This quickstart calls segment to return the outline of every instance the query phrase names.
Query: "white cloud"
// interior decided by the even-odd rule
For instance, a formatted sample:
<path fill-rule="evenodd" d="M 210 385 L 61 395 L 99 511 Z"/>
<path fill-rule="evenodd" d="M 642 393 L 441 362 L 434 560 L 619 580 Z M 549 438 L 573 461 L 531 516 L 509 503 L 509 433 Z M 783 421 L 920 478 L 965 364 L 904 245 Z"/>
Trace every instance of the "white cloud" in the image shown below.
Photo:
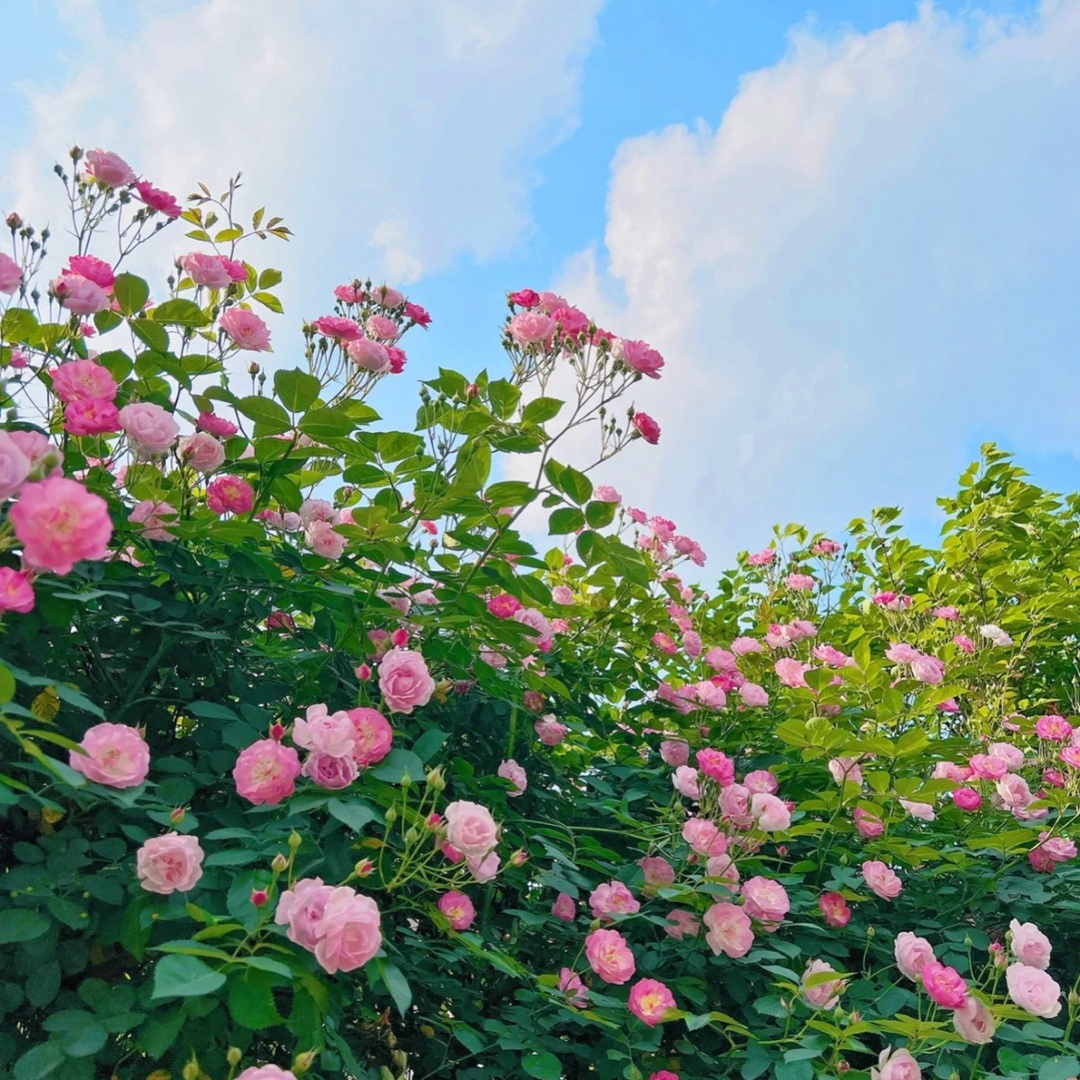
<path fill-rule="evenodd" d="M 516 248 L 530 233 L 529 197 L 536 161 L 575 126 L 582 64 L 593 41 L 601 0 L 369 0 L 259 0 L 204 0 L 184 5 L 142 0 L 130 22 L 108 22 L 95 0 L 63 0 L 57 10 L 80 47 L 61 86 L 24 86 L 35 117 L 32 137 L 0 168 L 0 205 L 59 220 L 48 167 L 73 142 L 117 149 L 155 183 L 184 196 L 200 178 L 219 191 L 228 176 L 241 168 L 252 185 L 252 197 L 287 218 L 299 237 L 289 263 L 309 272 L 318 266 L 326 283 L 362 270 L 402 281 L 444 267 L 461 254 L 485 260 Z"/>
<path fill-rule="evenodd" d="M 664 426 L 660 448 L 634 445 L 606 474 L 632 502 L 671 516 L 724 562 L 739 548 L 766 543 L 772 523 L 796 520 L 831 529 L 876 505 L 900 503 L 926 515 L 964 467 L 970 438 L 995 430 L 1021 451 L 1075 450 L 1080 443 L 1077 277 L 1080 252 L 1080 1 L 1060 0 L 1029 19 L 952 18 L 926 5 L 915 20 L 829 40 L 798 29 L 782 62 L 744 78 L 718 126 L 676 127 L 625 142 L 614 158 L 604 253 L 585 252 L 569 262 L 558 288 L 618 333 L 650 339 L 668 358 L 662 382 L 641 384 L 638 402 Z"/>

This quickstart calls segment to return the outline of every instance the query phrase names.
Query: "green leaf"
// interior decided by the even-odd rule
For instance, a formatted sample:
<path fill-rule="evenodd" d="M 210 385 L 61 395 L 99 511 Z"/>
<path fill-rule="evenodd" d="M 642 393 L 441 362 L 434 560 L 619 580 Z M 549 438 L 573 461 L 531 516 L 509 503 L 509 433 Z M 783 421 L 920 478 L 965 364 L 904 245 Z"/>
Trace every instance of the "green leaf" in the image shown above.
<path fill-rule="evenodd" d="M 318 397 L 321 388 L 319 380 L 314 376 L 299 369 L 290 369 L 275 371 L 274 378 L 275 393 L 286 409 L 293 413 L 303 412 L 309 408 Z"/>
<path fill-rule="evenodd" d="M 28 336 L 39 325 L 36 316 L 31 310 L 19 308 L 11 308 L 0 317 L 0 337 L 9 342 L 25 342 Z"/>
<path fill-rule="evenodd" d="M 356 425 L 352 418 L 344 410 L 321 407 L 306 413 L 297 424 L 299 430 L 317 440 L 345 437 L 352 433 Z"/>
<path fill-rule="evenodd" d="M 404 1018 L 412 1003 L 412 991 L 407 979 L 398 967 L 393 963 L 379 958 L 376 962 L 376 967 L 383 982 L 394 1001 L 400 1015 Z"/>
<path fill-rule="evenodd" d="M 152 350 L 159 353 L 167 353 L 169 344 L 169 336 L 167 330 L 161 325 L 148 319 L 142 318 L 130 320 L 129 325 L 133 333 Z"/>
<path fill-rule="evenodd" d="M 549 518 L 549 532 L 553 535 L 561 535 L 573 532 L 585 526 L 586 520 L 581 511 L 572 507 L 564 507 L 554 511 Z"/>
<path fill-rule="evenodd" d="M 272 311 L 279 314 L 283 314 L 283 307 L 279 299 L 273 293 L 259 291 L 252 294 L 253 298 L 267 308 Z"/>
<path fill-rule="evenodd" d="M 614 519 L 616 515 L 618 504 L 613 502 L 592 501 L 587 504 L 585 512 L 586 520 L 589 526 L 595 530 L 609 525 Z"/>
<path fill-rule="evenodd" d="M 283 1022 L 274 1002 L 272 986 L 279 981 L 276 976 L 250 968 L 245 972 L 233 976 L 230 981 L 227 1003 L 230 1014 L 236 1023 L 251 1030 L 261 1030 Z"/>
<path fill-rule="evenodd" d="M 8 909 L 0 920 L 0 944 L 30 941 L 42 936 L 50 927 L 51 923 L 49 919 L 37 912 L 25 909 Z"/>
<path fill-rule="evenodd" d="M 563 466 L 560 476 L 560 489 L 574 501 L 580 504 L 584 503 L 591 497 L 593 490 L 593 485 L 587 476 L 570 466 Z"/>
<path fill-rule="evenodd" d="M 1073 1056 L 1055 1056 L 1045 1061 L 1038 1071 L 1038 1080 L 1066 1080 L 1070 1077 L 1080 1074 L 1080 1060 Z"/>
<path fill-rule="evenodd" d="M 123 320 L 120 315 L 110 309 L 106 309 L 95 314 L 93 319 L 95 327 L 99 334 L 104 334 L 114 329 L 121 324 Z"/>
<path fill-rule="evenodd" d="M 602 558 L 602 546 L 603 538 L 593 531 L 585 530 L 577 537 L 576 546 L 579 555 L 586 566 L 591 567 Z"/>
<path fill-rule="evenodd" d="M 559 1080 L 561 1073 L 561 1065 L 559 1059 L 553 1054 L 547 1051 L 540 1051 L 524 1055 L 521 1063 L 524 1071 L 536 1080 Z"/>
<path fill-rule="evenodd" d="M 147 282 L 141 278 L 129 273 L 121 273 L 114 279 L 113 294 L 124 314 L 129 315 L 135 314 L 142 310 L 149 298 L 150 292 Z"/>
<path fill-rule="evenodd" d="M 47 1042 L 34 1047 L 16 1061 L 13 1072 L 14 1080 L 41 1080 L 45 1078 L 59 1075 L 58 1070 L 64 1065 L 65 1055 L 61 1047 L 56 1042 Z"/>
<path fill-rule="evenodd" d="M 13 699 L 16 687 L 14 676 L 7 667 L 0 664 L 0 704 L 5 704 Z"/>
<path fill-rule="evenodd" d="M 166 955 L 157 963 L 154 973 L 154 986 L 152 998 L 157 999 L 176 997 L 195 997 L 213 993 L 225 985 L 226 977 L 213 969 L 196 956 L 178 953 Z"/>
<path fill-rule="evenodd" d="M 258 279 L 258 285 L 259 289 L 269 289 L 281 282 L 283 278 L 281 271 L 270 268 L 263 270 Z"/>
<path fill-rule="evenodd" d="M 508 419 L 515 411 L 521 395 L 520 389 L 503 378 L 490 384 L 488 388 L 488 397 L 494 414 L 501 419 Z"/>
<path fill-rule="evenodd" d="M 424 764 L 438 751 L 449 736 L 446 732 L 436 729 L 430 729 L 418 738 L 413 745 L 412 750 Z"/>
<path fill-rule="evenodd" d="M 359 801 L 346 801 L 342 799 L 333 798 L 328 801 L 327 810 L 332 816 L 344 824 L 355 833 L 360 833 L 366 824 L 375 819 L 376 813 L 366 804 Z"/>
<path fill-rule="evenodd" d="M 522 411 L 522 422 L 529 423 L 542 424 L 556 416 L 563 407 L 564 402 L 558 399 L 546 397 L 540 397 L 529 402 Z"/>
<path fill-rule="evenodd" d="M 485 496 L 493 507 L 513 507 L 529 504 L 538 494 L 530 484 L 520 481 L 503 481 L 488 486 L 485 492 Z"/>
<path fill-rule="evenodd" d="M 255 421 L 260 430 L 260 434 L 273 435 L 280 434 L 291 430 L 292 422 L 287 412 L 278 403 L 267 397 L 256 395 L 251 395 L 240 399 L 235 407 L 246 416 Z"/>
<path fill-rule="evenodd" d="M 403 777 L 407 773 L 412 781 L 421 780 L 425 774 L 422 761 L 413 751 L 401 749 L 394 749 L 384 760 L 370 770 L 370 776 L 388 783 L 400 783 Z"/>
<path fill-rule="evenodd" d="M 232 242 L 240 239 L 243 235 L 243 229 L 236 226 L 232 226 L 219 231 L 214 238 L 214 242 L 219 244 Z"/>
<path fill-rule="evenodd" d="M 454 478 L 448 493 L 453 497 L 459 497 L 477 492 L 485 485 L 490 474 L 492 461 L 490 446 L 484 441 L 466 443 L 458 453 L 455 462 Z"/>
<path fill-rule="evenodd" d="M 181 299 L 173 299 L 164 302 L 153 309 L 151 314 L 154 321 L 161 324 L 197 328 L 207 326 L 212 321 L 211 317 L 192 301 Z"/>

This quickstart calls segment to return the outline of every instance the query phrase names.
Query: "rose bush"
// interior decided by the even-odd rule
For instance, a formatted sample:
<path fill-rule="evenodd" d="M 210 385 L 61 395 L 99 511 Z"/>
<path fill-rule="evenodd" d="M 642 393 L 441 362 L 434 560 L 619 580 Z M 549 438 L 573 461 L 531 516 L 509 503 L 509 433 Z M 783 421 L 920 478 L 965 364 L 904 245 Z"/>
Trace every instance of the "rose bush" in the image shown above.
<path fill-rule="evenodd" d="M 248 262 L 260 241 L 289 232 L 261 209 L 242 225 L 236 183 L 218 200 L 204 186 L 182 206 L 111 152 L 94 150 L 61 167 L 76 230 L 58 275 L 39 282 L 51 237 L 10 215 L 11 253 L 0 260 L 0 358 L 6 419 L 0 438 L 0 729 L 6 740 L 0 845 L 0 1073 L 22 1080 L 320 1077 L 607 1078 L 1020 1077 L 1061 1080 L 1077 1074 L 1077 831 L 1079 764 L 1080 500 L 1042 492 L 994 447 L 962 477 L 937 550 L 904 539 L 895 509 L 853 523 L 845 543 L 790 526 L 706 590 L 680 577 L 680 564 L 704 565 L 701 545 L 559 458 L 568 431 L 595 432 L 594 464 L 663 436 L 630 393 L 662 375 L 666 362 L 647 342 L 618 340 L 558 295 L 523 289 L 508 296 L 505 374 L 439 372 L 421 382 L 415 431 L 385 430 L 373 405 L 408 365 L 403 338 L 432 317 L 394 288 L 358 279 L 334 288 L 334 308 L 303 325 L 302 364 L 246 356 L 289 347 L 263 317 L 279 313 L 278 272 Z M 125 265 L 167 228 L 177 267 L 160 299 Z"/>

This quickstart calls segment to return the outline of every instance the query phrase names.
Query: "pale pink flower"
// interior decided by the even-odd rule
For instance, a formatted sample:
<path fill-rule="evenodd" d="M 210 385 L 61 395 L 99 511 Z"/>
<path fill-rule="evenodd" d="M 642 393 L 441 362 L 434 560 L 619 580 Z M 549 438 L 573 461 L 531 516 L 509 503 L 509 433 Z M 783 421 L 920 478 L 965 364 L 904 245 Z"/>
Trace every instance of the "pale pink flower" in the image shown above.
<path fill-rule="evenodd" d="M 460 931 L 467 929 L 472 925 L 476 914 L 474 905 L 468 896 L 458 891 L 450 891 L 440 897 L 437 905 L 440 911 L 447 919 L 452 929 Z"/>
<path fill-rule="evenodd" d="M 885 654 L 886 658 L 895 663 L 911 664 L 922 656 L 921 652 L 910 645 L 906 643 L 893 643 L 886 649 Z"/>
<path fill-rule="evenodd" d="M 719 902 L 711 906 L 704 914 L 703 921 L 707 928 L 706 940 L 714 954 L 718 955 L 722 953 L 733 959 L 745 956 L 753 946 L 754 936 L 749 915 L 741 907 L 729 902 Z"/>
<path fill-rule="evenodd" d="M 711 857 L 725 854 L 728 846 L 727 836 L 720 830 L 714 822 L 704 818 L 692 817 L 684 823 L 682 831 L 683 838 L 695 853 L 707 857 Z"/>
<path fill-rule="evenodd" d="M 39 480 L 53 475 L 57 476 L 62 475 L 61 456 L 59 448 L 50 442 L 47 436 L 39 432 L 30 430 L 13 430 L 6 433 L 8 439 L 30 460 L 30 479 Z"/>
<path fill-rule="evenodd" d="M 13 259 L 5 253 L 0 253 L 0 293 L 11 295 L 17 291 L 22 283 L 23 273 L 21 266 Z"/>
<path fill-rule="evenodd" d="M 508 793 L 508 797 L 519 797 L 525 792 L 528 782 L 527 774 L 524 768 L 514 760 L 503 760 L 498 767 L 497 774 L 511 783 L 512 787 Z"/>
<path fill-rule="evenodd" d="M 819 907 L 825 920 L 829 926 L 841 928 L 847 925 L 850 921 L 852 913 L 843 895 L 837 892 L 824 892 L 819 899 Z"/>
<path fill-rule="evenodd" d="M 793 658 L 786 657 L 775 661 L 775 671 L 782 684 L 791 688 L 807 687 L 805 673 L 810 667 Z"/>
<path fill-rule="evenodd" d="M 508 329 L 511 337 L 519 346 L 547 343 L 557 328 L 556 320 L 547 315 L 533 311 L 522 311 L 512 317 L 508 325 Z"/>
<path fill-rule="evenodd" d="M 1050 741 L 1068 741 L 1072 739 L 1074 734 L 1072 726 L 1063 717 L 1055 715 L 1041 716 L 1036 722 L 1035 733 L 1039 738 Z"/>
<path fill-rule="evenodd" d="M 137 402 L 128 405 L 118 411 L 121 425 L 136 451 L 142 455 L 149 456 L 165 454 L 177 440 L 180 430 L 171 413 L 160 406 L 150 402 Z"/>
<path fill-rule="evenodd" d="M 385 342 L 392 342 L 398 337 L 400 330 L 399 326 L 394 320 L 382 315 L 374 314 L 369 317 L 365 324 L 365 331 L 371 338 Z"/>
<path fill-rule="evenodd" d="M 700 798 L 700 787 L 698 770 L 690 766 L 683 765 L 676 768 L 672 775 L 672 784 L 678 792 L 686 797 L 696 801 Z"/>
<path fill-rule="evenodd" d="M 751 792 L 742 784 L 731 784 L 721 789 L 720 798 L 720 808 L 723 816 L 731 821 L 737 827 L 749 827 L 753 821 L 750 811 Z"/>
<path fill-rule="evenodd" d="M 360 774 L 355 758 L 349 756 L 336 756 L 325 752 L 315 751 L 308 754 L 301 771 L 303 775 L 311 779 L 317 786 L 329 790 L 339 790 L 349 786 Z"/>
<path fill-rule="evenodd" d="M 1006 970 L 1006 980 L 1009 996 L 1016 1005 L 1034 1015 L 1049 1019 L 1056 1017 L 1061 1011 L 1061 986 L 1044 971 L 1021 963 L 1013 963 Z"/>
<path fill-rule="evenodd" d="M 142 526 L 142 535 L 144 539 L 158 541 L 171 541 L 177 537 L 166 527 L 177 520 L 178 512 L 174 507 L 164 501 L 142 500 L 133 507 L 128 518 L 130 523 Z"/>
<path fill-rule="evenodd" d="M 429 672 L 423 657 L 420 653 L 395 647 L 385 654 L 379 664 L 379 686 L 383 699 L 390 711 L 408 714 L 415 708 L 424 706 L 429 702 L 435 688 L 435 683 Z"/>
<path fill-rule="evenodd" d="M 1010 923 L 1011 939 L 1011 951 L 1019 962 L 1027 966 L 1044 970 L 1049 967 L 1051 955 L 1051 942 L 1033 923 L 1021 923 L 1014 918 Z"/>
<path fill-rule="evenodd" d="M 769 699 L 767 692 L 759 685 L 747 682 L 743 684 L 738 688 L 738 692 L 743 704 L 749 707 L 764 707 L 768 705 Z"/>
<path fill-rule="evenodd" d="M 902 890 L 902 882 L 895 872 L 884 863 L 878 860 L 868 860 L 862 864 L 862 875 L 867 886 L 877 895 L 882 898 L 890 901 L 896 898 Z"/>
<path fill-rule="evenodd" d="M 809 591 L 813 590 L 816 584 L 815 579 L 809 575 L 792 572 L 785 579 L 785 583 L 790 590 L 797 591 Z"/>
<path fill-rule="evenodd" d="M 233 771 L 238 793 L 241 797 L 255 804 L 276 805 L 295 792 L 295 780 L 301 771 L 299 756 L 294 748 L 285 746 L 273 739 L 264 739 L 251 744 L 240 753 Z"/>
<path fill-rule="evenodd" d="M 153 893 L 166 895 L 176 892 L 189 892 L 203 875 L 202 862 L 204 854 L 196 837 L 170 833 L 163 836 L 151 838 L 143 843 L 136 855 L 136 872 L 142 888 Z"/>
<path fill-rule="evenodd" d="M 323 336 L 346 342 L 356 340 L 363 336 L 363 331 L 357 322 L 353 319 L 335 315 L 326 315 L 316 319 L 312 324 L 314 329 Z"/>
<path fill-rule="evenodd" d="M 830 964 L 820 959 L 814 959 L 808 963 L 801 980 L 802 997 L 811 1008 L 834 1009 L 846 985 L 846 980 L 842 978 L 820 981 L 815 980 L 813 985 L 807 985 L 813 977 L 828 974 L 837 974 Z"/>
<path fill-rule="evenodd" d="M 884 825 L 880 817 L 860 807 L 856 807 L 853 816 L 855 826 L 860 835 L 869 839 L 874 839 L 884 834 Z"/>
<path fill-rule="evenodd" d="M 393 736 L 392 729 L 388 721 L 376 710 L 365 707 L 358 707 L 346 712 L 353 726 L 354 741 L 353 755 L 358 765 L 362 768 L 372 765 L 383 759 L 391 751 Z"/>
<path fill-rule="evenodd" d="M 334 891 L 334 887 L 326 884 L 319 878 L 297 880 L 293 888 L 282 891 L 275 913 L 275 924 L 287 926 L 286 937 L 312 952 L 322 936 L 322 922 L 326 906 Z"/>
<path fill-rule="evenodd" d="M 373 302 L 387 308 L 395 308 L 402 305 L 405 298 L 401 292 L 384 284 L 374 287 L 371 291 L 371 298 Z"/>
<path fill-rule="evenodd" d="M 307 707 L 304 718 L 295 718 L 291 737 L 297 745 L 310 751 L 324 753 L 337 757 L 352 756 L 355 748 L 355 729 L 349 713 L 342 711 L 330 712 L 324 703 Z"/>
<path fill-rule="evenodd" d="M 138 730 L 127 725 L 112 723 L 100 723 L 88 729 L 80 743 L 83 753 L 71 751 L 69 755 L 69 765 L 92 781 L 110 787 L 121 789 L 136 787 L 144 781 L 149 771 L 150 759 L 149 747 Z"/>
<path fill-rule="evenodd" d="M 374 899 L 358 893 L 345 885 L 334 889 L 326 902 L 320 922 L 320 938 L 314 949 L 315 958 L 329 975 L 340 971 L 352 971 L 364 965 L 380 950 L 382 942 L 380 912 Z"/>
<path fill-rule="evenodd" d="M 828 761 L 828 769 L 833 779 L 837 784 L 842 786 L 846 783 L 851 783 L 858 787 L 862 786 L 863 780 L 861 768 L 857 758 L 836 758 Z"/>
<path fill-rule="evenodd" d="M 270 332 L 264 321 L 255 313 L 239 307 L 232 307 L 220 316 L 220 326 L 238 349 L 248 351 L 268 351 L 270 347 Z"/>
<path fill-rule="evenodd" d="M 594 490 L 592 497 L 595 501 L 618 504 L 622 502 L 622 497 L 618 491 L 613 487 L 609 485 L 598 485 Z"/>
<path fill-rule="evenodd" d="M 922 1071 L 915 1059 L 907 1049 L 887 1048 L 880 1053 L 877 1066 L 870 1069 L 871 1080 L 922 1080 Z"/>
<path fill-rule="evenodd" d="M 457 801 L 449 804 L 444 813 L 447 829 L 447 840 L 450 845 L 469 859 L 482 859 L 494 849 L 498 840 L 498 828 L 491 814 L 484 806 L 468 801 Z"/>
<path fill-rule="evenodd" d="M 993 624 L 986 624 L 979 628 L 980 635 L 995 645 L 1004 648 L 1013 645 L 1013 638 L 1006 632 L 999 627 Z"/>
<path fill-rule="evenodd" d="M 566 586 L 561 585 L 555 587 L 552 591 L 552 598 L 555 603 L 564 606 L 574 604 L 574 595 L 572 590 Z"/>
<path fill-rule="evenodd" d="M 675 879 L 675 869 L 666 859 L 660 856 L 648 856 L 638 860 L 638 866 L 642 868 L 644 879 L 644 890 L 649 891 L 671 885 Z"/>
<path fill-rule="evenodd" d="M 910 932 L 905 931 L 897 935 L 894 945 L 894 952 L 897 965 L 903 974 L 908 978 L 914 980 L 920 975 L 925 964 L 935 959 L 933 948 L 929 941 Z"/>
<path fill-rule="evenodd" d="M 684 651 L 689 658 L 695 659 L 701 655 L 702 649 L 702 640 L 700 636 L 696 631 L 690 630 L 683 634 L 682 641 L 682 646 Z"/>
<path fill-rule="evenodd" d="M 127 186 L 135 182 L 136 174 L 123 158 L 113 152 L 100 149 L 86 151 L 84 162 L 86 176 L 96 181 L 103 186 L 110 188 Z"/>
<path fill-rule="evenodd" d="M 983 1001 L 973 996 L 969 995 L 964 1006 L 954 1011 L 953 1016 L 954 1028 L 961 1037 L 970 1044 L 985 1045 L 992 1041 L 996 1031 L 996 1023 L 991 1012 Z"/>
<path fill-rule="evenodd" d="M 741 892 L 747 913 L 766 925 L 766 929 L 774 929 L 783 919 L 790 909 L 790 900 L 784 887 L 777 881 L 759 876 L 746 880 L 742 887 Z"/>
<path fill-rule="evenodd" d="M 618 931 L 610 929 L 597 929 L 588 935 L 585 940 L 586 956 L 591 968 L 604 982 L 615 985 L 622 985 L 632 978 L 636 969 L 635 959 L 625 939 Z"/>
<path fill-rule="evenodd" d="M 700 919 L 692 912 L 681 909 L 673 909 L 666 916 L 667 927 L 665 927 L 665 933 L 676 940 L 681 940 L 685 937 L 696 938 L 700 930 Z"/>
<path fill-rule="evenodd" d="M 912 674 L 915 679 L 927 685 L 936 685 L 942 682 L 944 678 L 944 665 L 942 661 L 929 655 L 922 655 L 911 663 Z"/>
<path fill-rule="evenodd" d="M 225 448 L 219 440 L 207 433 L 197 432 L 189 436 L 182 437 L 178 440 L 177 453 L 179 459 L 193 469 L 204 474 L 212 473 L 225 462 Z"/>
<path fill-rule="evenodd" d="M 32 466 L 30 459 L 7 431 L 0 431 L 0 502 L 7 500 L 16 493 L 30 475 Z"/>
<path fill-rule="evenodd" d="M 913 801 L 901 798 L 899 801 L 904 810 L 914 817 L 920 820 L 929 822 L 934 821 L 936 816 L 933 805 L 928 803 Z"/>
<path fill-rule="evenodd" d="M 557 746 L 564 740 L 569 730 L 567 726 L 558 721 L 554 714 L 547 714 L 535 722 L 534 729 L 541 743 L 547 746 Z"/>
<path fill-rule="evenodd" d="M 775 560 L 777 556 L 776 550 L 772 548 L 766 548 L 758 552 L 747 555 L 746 560 L 747 564 L 754 567 L 771 565 Z"/>
<path fill-rule="evenodd" d="M 565 922 L 571 923 L 575 920 L 577 911 L 575 901 L 566 892 L 560 892 L 551 907 L 551 912 L 554 917 Z"/>
<path fill-rule="evenodd" d="M 74 480 L 54 476 L 41 481 L 25 483 L 19 493 L 19 499 L 8 512 L 16 536 L 23 546 L 23 560 L 26 565 L 64 575 L 70 573 L 75 563 L 81 560 L 100 560 L 105 557 L 112 529 L 107 502 Z"/>
<path fill-rule="evenodd" d="M 334 560 L 340 558 L 345 549 L 347 541 L 345 536 L 335 530 L 332 525 L 324 521 L 317 521 L 311 523 L 304 531 L 305 542 L 311 551 L 324 558 Z"/>
<path fill-rule="evenodd" d="M 75 314 L 84 316 L 95 314 L 108 308 L 111 303 L 109 291 L 88 279 L 76 274 L 65 272 L 51 281 L 50 288 L 62 306 Z"/>
<path fill-rule="evenodd" d="M 1002 742 L 989 743 L 987 749 L 989 754 L 1004 760 L 1010 770 L 1018 770 L 1023 768 L 1026 762 L 1025 752 L 1021 749 L 1008 743 Z"/>
<path fill-rule="evenodd" d="M 667 764 L 674 767 L 686 765 L 689 757 L 689 746 L 684 740 L 666 739 L 660 743 L 660 754 L 663 761 Z"/>
<path fill-rule="evenodd" d="M 755 770 L 746 774 L 743 780 L 743 785 L 753 794 L 764 793 L 774 795 L 779 789 L 779 783 L 776 777 L 768 770 Z"/>
<path fill-rule="evenodd" d="M 589 903 L 595 919 L 606 919 L 615 914 L 634 914 L 640 910 L 640 904 L 626 885 L 621 882 L 614 880 L 597 886 L 589 896 Z"/>
<path fill-rule="evenodd" d="M 764 831 L 783 831 L 791 825 L 791 815 L 786 803 L 781 800 L 774 795 L 766 793 L 753 793 L 751 800 L 751 813 L 760 829 Z"/>
<path fill-rule="evenodd" d="M 735 656 L 740 657 L 755 653 L 762 653 L 764 650 L 762 643 L 752 637 L 740 636 L 733 640 L 731 646 L 731 651 Z"/>
<path fill-rule="evenodd" d="M 654 979 L 646 978 L 640 980 L 631 988 L 628 1003 L 629 1010 L 642 1021 L 651 1027 L 662 1021 L 665 1013 L 670 1009 L 676 1009 L 676 1002 L 669 988 L 663 983 Z"/>
<path fill-rule="evenodd" d="M 224 264 L 224 259 L 220 256 L 204 253 L 193 252 L 181 258 L 180 262 L 183 270 L 191 278 L 195 285 L 216 289 L 226 288 L 233 280 Z"/>
<path fill-rule="evenodd" d="M 1009 764 L 1007 760 L 996 755 L 976 754 L 969 759 L 969 764 L 973 771 L 975 776 L 984 779 L 997 781 L 1004 777 L 1009 770 Z"/>
<path fill-rule="evenodd" d="M 392 365 L 391 357 L 386 347 L 380 343 L 365 337 L 361 337 L 347 342 L 346 350 L 351 360 L 360 368 L 376 374 L 390 372 Z"/>

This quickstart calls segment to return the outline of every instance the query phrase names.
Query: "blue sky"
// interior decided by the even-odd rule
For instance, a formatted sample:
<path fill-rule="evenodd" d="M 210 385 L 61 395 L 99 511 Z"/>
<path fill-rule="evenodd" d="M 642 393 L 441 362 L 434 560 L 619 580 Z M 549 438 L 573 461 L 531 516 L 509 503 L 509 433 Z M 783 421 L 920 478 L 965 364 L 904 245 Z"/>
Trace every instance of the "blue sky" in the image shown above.
<path fill-rule="evenodd" d="M 674 518 L 724 564 L 738 548 L 766 542 L 770 522 L 797 519 L 831 530 L 876 504 L 901 502 L 921 535 L 934 531 L 934 501 L 989 437 L 1014 450 L 1040 483 L 1074 490 L 1080 429 L 1064 401 L 1077 386 L 1075 292 L 1080 241 L 1080 75 L 1077 1 L 923 5 L 903 0 L 679 0 L 445 0 L 351 0 L 305 8 L 298 0 L 264 0 L 257 22 L 240 0 L 29 0 L 4 16 L 18 48 L 0 81 L 0 206 L 53 214 L 47 167 L 71 139 L 118 149 L 151 178 L 181 189 L 243 168 L 255 200 L 285 213 L 298 235 L 290 251 L 267 256 L 295 276 L 283 295 L 295 319 L 321 313 L 337 280 L 380 271 L 433 311 L 435 326 L 411 351 L 410 376 L 423 377 L 437 364 L 498 367 L 497 332 L 506 288 L 555 286 L 615 331 L 649 339 L 666 353 L 665 380 L 637 399 L 665 428 L 660 448 L 633 447 L 608 473 L 630 501 Z M 383 385 L 376 407 L 398 420 L 412 407 L 407 386 Z M 297 338 L 284 323 L 275 329 L 276 357 L 287 363 Z"/>

